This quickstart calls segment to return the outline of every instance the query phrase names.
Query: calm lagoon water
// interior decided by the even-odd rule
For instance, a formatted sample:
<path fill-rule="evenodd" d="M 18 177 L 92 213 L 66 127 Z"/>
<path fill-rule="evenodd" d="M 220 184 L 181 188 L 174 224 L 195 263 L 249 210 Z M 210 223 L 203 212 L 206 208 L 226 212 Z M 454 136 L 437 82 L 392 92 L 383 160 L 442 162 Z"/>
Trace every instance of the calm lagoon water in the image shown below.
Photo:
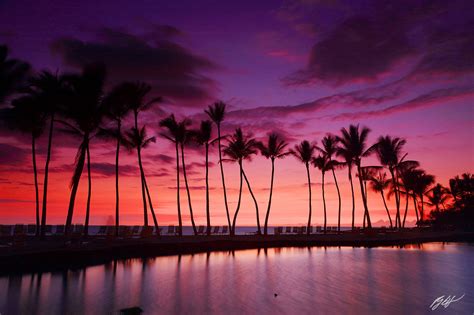
<path fill-rule="evenodd" d="M 250 250 L 164 257 L 144 260 L 134 259 L 62 272 L 13 275 L 0 278 L 0 311 L 1 315 L 18 314 L 115 314 L 122 308 L 139 306 L 148 314 L 371 314 L 474 314 L 474 245 L 457 243 L 431 243 L 400 248 L 371 248 L 328 247 L 292 248 Z M 433 311 L 428 308 L 435 298 L 444 295 L 455 295 L 459 297 L 464 294 L 464 298 L 445 309 L 441 306 Z"/>

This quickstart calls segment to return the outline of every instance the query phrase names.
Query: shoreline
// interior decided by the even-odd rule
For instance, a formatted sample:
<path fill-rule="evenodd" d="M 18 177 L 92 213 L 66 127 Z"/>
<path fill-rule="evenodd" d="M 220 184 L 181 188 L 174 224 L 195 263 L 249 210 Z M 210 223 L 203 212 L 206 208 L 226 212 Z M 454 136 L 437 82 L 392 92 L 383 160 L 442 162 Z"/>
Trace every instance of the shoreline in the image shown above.
<path fill-rule="evenodd" d="M 0 276 L 16 273 L 41 272 L 48 272 L 82 268 L 106 263 L 117 260 L 203 253 L 209 252 L 282 247 L 383 247 L 402 246 L 412 244 L 419 244 L 431 242 L 474 242 L 474 232 L 451 231 L 447 232 L 417 231 L 405 231 L 401 232 L 374 235 L 356 234 L 280 235 L 259 236 L 255 235 L 239 235 L 231 237 L 226 235 L 206 236 L 163 236 L 159 238 L 154 237 L 142 239 L 109 239 L 92 237 L 66 244 L 63 238 L 47 237 L 44 241 L 28 238 L 23 246 L 16 246 L 0 247 Z"/>

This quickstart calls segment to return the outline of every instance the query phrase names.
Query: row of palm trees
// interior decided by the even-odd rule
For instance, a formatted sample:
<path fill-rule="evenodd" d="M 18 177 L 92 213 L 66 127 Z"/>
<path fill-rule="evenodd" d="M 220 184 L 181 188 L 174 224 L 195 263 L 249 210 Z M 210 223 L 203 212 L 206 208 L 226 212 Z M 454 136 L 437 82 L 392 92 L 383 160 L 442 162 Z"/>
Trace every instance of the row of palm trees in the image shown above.
<path fill-rule="evenodd" d="M 246 134 L 238 127 L 232 135 L 223 135 L 221 129 L 226 115 L 226 103 L 216 102 L 208 107 L 205 112 L 209 119 L 202 121 L 198 129 L 191 129 L 191 119 L 177 120 L 173 114 L 159 121 L 162 136 L 174 144 L 176 157 L 176 192 L 179 233 L 182 233 L 182 216 L 180 194 L 180 168 L 183 174 L 191 222 L 195 234 L 197 234 L 190 188 L 186 172 L 185 148 L 191 143 L 197 143 L 205 148 L 206 210 L 207 234 L 211 234 L 211 219 L 209 195 L 209 147 L 217 142 L 226 217 L 230 235 L 235 235 L 237 218 L 240 209 L 244 181 L 254 202 L 258 235 L 262 233 L 258 203 L 244 166 L 244 161 L 250 161 L 258 152 L 271 161 L 270 191 L 263 229 L 263 234 L 267 234 L 273 194 L 275 161 L 292 154 L 305 165 L 308 184 L 308 234 L 311 226 L 312 206 L 311 165 L 321 171 L 324 218 L 324 232 L 327 227 L 327 213 L 325 197 L 325 174 L 331 172 L 336 186 L 338 197 L 338 231 L 340 231 L 342 202 L 335 170 L 347 167 L 352 197 L 352 228 L 355 228 L 355 190 L 353 184 L 353 168 L 356 168 L 364 210 L 364 227 L 371 228 L 372 224 L 367 203 L 367 184 L 382 196 L 391 227 L 404 228 L 408 209 L 408 199 L 412 197 L 417 218 L 422 223 L 424 216 L 424 199 L 434 182 L 434 177 L 419 168 L 419 162 L 407 160 L 403 153 L 404 139 L 382 136 L 371 146 L 366 142 L 371 129 L 354 125 L 341 129 L 340 135 L 327 134 L 321 141 L 321 147 L 306 139 L 289 150 L 287 141 L 275 133 L 271 133 L 265 142 L 258 141 L 250 134 Z M 11 127 L 30 135 L 32 140 L 32 157 L 36 197 L 36 221 L 39 235 L 44 236 L 47 217 L 48 178 L 52 149 L 52 140 L 56 130 L 75 137 L 80 141 L 75 159 L 66 223 L 66 234 L 70 233 L 74 212 L 76 196 L 83 170 L 87 166 L 88 191 L 84 234 L 88 234 L 92 188 L 90 142 L 100 138 L 114 141 L 116 150 L 115 159 L 115 216 L 116 234 L 120 224 L 119 171 L 121 147 L 136 152 L 140 174 L 144 221 L 144 226 L 148 226 L 148 209 L 152 215 L 154 227 L 159 234 L 158 223 L 143 165 L 142 151 L 157 139 L 148 136 L 147 126 L 140 123 L 140 114 L 160 102 L 161 98 L 150 98 L 151 86 L 140 82 L 123 82 L 105 93 L 106 68 L 101 64 L 92 64 L 84 67 L 82 73 L 60 74 L 44 71 L 28 80 L 26 86 L 16 91 L 19 95 L 2 114 Z M 228 200 L 223 162 L 237 163 L 239 167 L 239 192 L 237 205 L 232 218 Z M 44 177 L 42 205 L 41 213 L 36 158 L 36 141 L 46 130 L 48 136 Z M 385 198 L 385 192 L 395 197 L 396 213 L 394 226 Z M 362 160 L 372 154 L 376 155 L 382 166 L 362 166 Z M 130 114 L 133 118 L 132 128 L 124 128 L 124 122 Z M 402 221 L 401 208 L 402 196 L 405 196 L 405 211 Z M 213 138 L 213 125 L 217 126 L 217 136 Z"/>

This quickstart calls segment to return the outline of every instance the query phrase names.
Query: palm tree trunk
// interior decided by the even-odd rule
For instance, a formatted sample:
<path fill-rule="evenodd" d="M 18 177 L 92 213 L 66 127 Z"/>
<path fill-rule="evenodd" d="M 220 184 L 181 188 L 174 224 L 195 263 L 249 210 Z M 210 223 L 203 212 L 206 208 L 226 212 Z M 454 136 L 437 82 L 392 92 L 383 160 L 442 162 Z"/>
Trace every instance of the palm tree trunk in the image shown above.
<path fill-rule="evenodd" d="M 206 153 L 205 160 L 205 175 L 206 195 L 206 208 L 207 226 L 206 233 L 209 237 L 211 235 L 211 231 L 210 212 L 209 189 L 209 165 L 208 161 L 209 151 L 209 143 L 206 142 L 205 147 L 205 155 Z"/>
<path fill-rule="evenodd" d="M 257 227 L 257 234 L 260 235 L 261 235 L 261 230 L 259 217 L 259 213 L 258 204 L 255 196 L 252 190 L 248 179 L 244 171 L 242 169 L 242 173 L 245 180 L 247 184 L 249 191 L 254 202 L 256 211 Z"/>
<path fill-rule="evenodd" d="M 395 176 L 393 168 L 390 167 L 389 170 L 392 178 L 392 182 L 395 194 L 396 208 L 397 209 L 396 216 L 396 227 L 398 224 L 398 228 L 401 228 L 400 208 L 400 199 Z"/>
<path fill-rule="evenodd" d="M 146 180 L 146 177 L 143 169 L 143 176 L 142 174 L 144 181 L 144 185 L 146 192 L 150 209 L 151 215 L 152 213 L 152 218 L 154 222 L 155 230 L 156 228 L 156 233 L 159 237 L 160 233 L 160 231 L 158 223 L 155 212 L 153 206 L 150 193 L 148 187 Z"/>
<path fill-rule="evenodd" d="M 309 167 L 309 163 L 307 162 L 305 163 L 307 174 L 308 185 L 309 197 L 309 210 L 307 228 L 307 235 L 310 235 L 311 222 L 312 214 L 312 194 L 311 183 Z"/>
<path fill-rule="evenodd" d="M 239 161 L 239 171 L 240 175 L 239 194 L 238 201 L 236 210 L 234 214 L 233 221 L 231 226 L 230 235 L 233 236 L 235 235 L 235 231 L 236 223 L 237 216 L 240 209 L 241 199 L 242 194 L 243 176 L 243 170 L 242 161 Z"/>
<path fill-rule="evenodd" d="M 366 216 L 367 220 L 367 228 L 371 229 L 372 227 L 369 213 L 367 203 L 367 198 L 365 192 L 364 194 L 364 189 L 363 182 L 361 176 L 361 170 L 360 163 L 357 163 L 357 168 L 359 176 L 359 180 L 362 198 L 363 203 L 364 207 L 364 215 Z"/>
<path fill-rule="evenodd" d="M 351 189 L 352 203 L 352 220 L 351 229 L 354 230 L 355 226 L 355 197 L 353 184 L 352 177 L 351 167 L 349 165 L 348 168 L 348 175 Z"/>
<path fill-rule="evenodd" d="M 324 219 L 324 234 L 326 234 L 327 230 L 327 214 L 326 209 L 325 192 L 325 173 L 326 172 L 322 171 L 322 197 L 323 201 Z"/>
<path fill-rule="evenodd" d="M 51 157 L 52 139 L 53 134 L 54 120 L 55 115 L 52 112 L 50 119 L 50 125 L 48 141 L 47 157 L 46 158 L 44 175 L 43 194 L 42 216 L 41 219 L 41 237 L 45 236 L 46 221 L 47 211 L 47 197 L 48 185 L 49 165 Z"/>
<path fill-rule="evenodd" d="M 382 199 L 388 216 L 390 224 L 390 228 L 393 228 L 393 225 L 389 210 L 387 206 L 383 191 L 384 190 L 379 191 L 381 192 Z"/>
<path fill-rule="evenodd" d="M 421 193 L 420 198 L 421 206 L 420 217 L 420 221 L 422 224 L 424 217 L 424 205 L 423 196 Z"/>
<path fill-rule="evenodd" d="M 268 223 L 271 206 L 272 198 L 273 187 L 274 179 L 274 158 L 271 158 L 271 166 L 272 164 L 271 173 L 271 179 L 270 188 L 269 199 L 266 213 L 264 227 L 264 235 L 267 235 Z"/>
<path fill-rule="evenodd" d="M 414 205 L 415 212 L 417 221 L 418 223 L 419 218 L 418 209 L 416 201 L 416 196 L 414 192 L 412 196 L 412 197 Z"/>
<path fill-rule="evenodd" d="M 148 225 L 147 202 L 146 199 L 145 185 L 144 182 L 143 174 L 143 169 L 141 157 L 141 150 L 138 146 L 137 148 L 137 152 L 139 167 L 141 182 L 142 197 L 144 213 L 144 226 L 147 227 Z"/>
<path fill-rule="evenodd" d="M 340 233 L 341 221 L 341 196 L 340 191 L 335 173 L 334 168 L 332 168 L 332 172 L 333 176 L 337 191 L 338 197 L 338 233 Z"/>
<path fill-rule="evenodd" d="M 36 153 L 36 140 L 34 135 L 32 135 L 32 160 L 34 176 L 35 194 L 35 203 L 36 225 L 36 230 L 35 235 L 38 236 L 40 235 L 40 222 L 39 201 L 39 191 L 37 175 Z"/>
<path fill-rule="evenodd" d="M 73 177 L 73 181 L 68 209 L 65 228 L 65 236 L 68 236 L 70 234 L 74 209 L 75 201 L 76 196 L 78 188 L 85 161 L 87 143 L 85 138 L 80 148 L 80 153 L 76 167 L 75 174 L 79 175 Z"/>
<path fill-rule="evenodd" d="M 225 206 L 228 223 L 229 228 L 229 232 L 231 235 L 233 225 L 231 225 L 230 216 L 227 197 L 225 181 L 223 164 L 222 161 L 221 138 L 221 133 L 220 124 L 217 124 L 218 138 L 218 139 L 219 161 L 221 174 L 222 183 L 223 187 L 223 191 Z"/>
<path fill-rule="evenodd" d="M 121 122 L 119 119 L 117 122 L 117 128 L 118 132 L 117 137 L 116 151 L 115 168 L 115 184 L 116 198 L 115 203 L 116 201 L 115 210 L 115 236 L 119 237 L 119 224 L 120 226 L 119 217 L 119 162 L 120 144 L 121 126 Z"/>
<path fill-rule="evenodd" d="M 405 211 L 402 223 L 402 228 L 406 227 L 405 226 L 406 219 L 408 210 L 409 196 L 407 191 L 406 194 L 406 200 Z"/>
<path fill-rule="evenodd" d="M 194 220 L 190 191 L 187 178 L 186 171 L 185 161 L 184 152 L 184 145 L 182 142 L 180 146 L 181 148 L 181 152 L 182 166 L 185 183 L 187 194 L 188 202 L 190 213 L 190 217 L 194 234 L 197 235 L 198 233 Z"/>
<path fill-rule="evenodd" d="M 88 194 L 86 208 L 86 214 L 84 232 L 84 236 L 87 236 L 88 234 L 89 221 L 90 213 L 91 193 L 92 187 L 91 175 L 90 158 L 89 143 L 88 143 L 86 148 L 87 164 L 88 184 Z"/>
<path fill-rule="evenodd" d="M 182 218 L 181 214 L 180 197 L 180 180 L 179 161 L 179 154 L 178 143 L 176 142 L 175 141 L 176 159 L 176 163 L 177 179 L 176 177 L 177 185 L 177 202 L 178 220 L 179 230 L 178 232 L 179 236 L 182 236 Z"/>
<path fill-rule="evenodd" d="M 363 180 L 364 190 L 365 197 L 366 199 L 366 203 L 368 207 L 368 200 L 367 195 L 368 197 L 367 190 L 367 184 L 365 180 Z M 367 217 L 367 213 L 364 212 L 363 225 L 364 230 L 366 226 Z"/>

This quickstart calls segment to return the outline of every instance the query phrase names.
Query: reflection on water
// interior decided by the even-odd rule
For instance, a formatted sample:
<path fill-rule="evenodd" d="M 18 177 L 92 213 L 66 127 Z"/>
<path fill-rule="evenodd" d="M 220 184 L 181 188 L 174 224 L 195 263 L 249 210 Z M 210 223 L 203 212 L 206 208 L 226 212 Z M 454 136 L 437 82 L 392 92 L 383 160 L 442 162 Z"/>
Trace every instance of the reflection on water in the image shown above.
<path fill-rule="evenodd" d="M 434 243 L 401 248 L 343 248 L 336 247 L 282 248 L 225 252 L 116 261 L 103 265 L 61 272 L 14 275 L 0 278 L 0 314 L 112 314 L 125 307 L 139 306 L 148 314 L 165 313 L 196 314 L 247 313 L 280 314 L 309 313 L 377 313 L 392 314 L 431 313 L 428 307 L 440 295 L 467 295 L 460 301 L 452 304 L 446 309 L 440 307 L 435 312 L 473 314 L 474 307 L 474 246 L 467 244 L 448 244 Z"/>

